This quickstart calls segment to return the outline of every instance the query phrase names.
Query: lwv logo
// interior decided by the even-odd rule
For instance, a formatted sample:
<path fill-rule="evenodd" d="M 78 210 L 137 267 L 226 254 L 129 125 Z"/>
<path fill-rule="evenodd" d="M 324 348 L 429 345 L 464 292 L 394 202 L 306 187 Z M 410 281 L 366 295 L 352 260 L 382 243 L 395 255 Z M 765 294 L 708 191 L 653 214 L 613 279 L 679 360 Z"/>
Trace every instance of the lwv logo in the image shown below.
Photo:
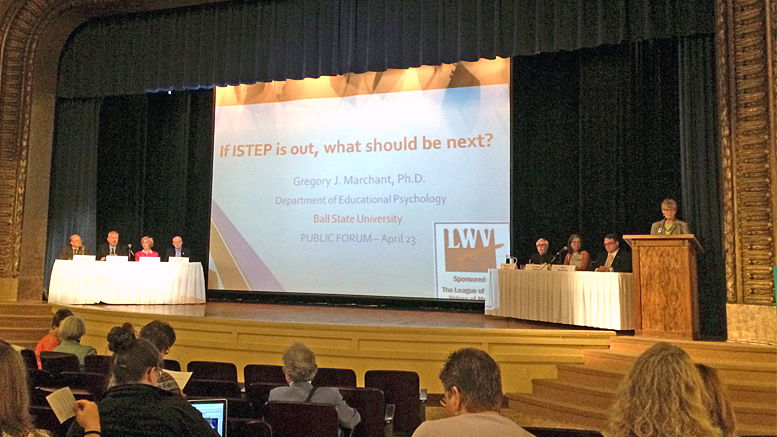
<path fill-rule="evenodd" d="M 466 227 L 460 228 L 444 229 L 445 263 L 447 272 L 487 272 L 489 268 L 496 268 L 496 249 L 501 248 L 504 244 L 494 244 L 494 228 L 484 228 Z"/>

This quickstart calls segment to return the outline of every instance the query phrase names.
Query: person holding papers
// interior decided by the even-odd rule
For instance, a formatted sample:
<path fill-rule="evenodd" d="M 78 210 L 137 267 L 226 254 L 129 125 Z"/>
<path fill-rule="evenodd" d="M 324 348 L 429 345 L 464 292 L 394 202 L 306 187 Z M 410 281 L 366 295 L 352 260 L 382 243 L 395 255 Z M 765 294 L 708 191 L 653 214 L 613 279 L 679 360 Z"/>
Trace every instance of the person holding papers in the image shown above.
<path fill-rule="evenodd" d="M 159 254 L 155 251 L 151 250 L 154 244 L 154 239 L 145 235 L 141 240 L 142 250 L 135 253 L 135 261 L 139 261 L 142 257 L 159 257 Z"/>
<path fill-rule="evenodd" d="M 134 334 L 118 326 L 112 329 L 108 336 L 109 349 L 114 352 L 111 371 L 111 378 L 116 384 L 109 388 L 91 411 L 99 413 L 100 437 L 219 437 L 217 431 L 203 418 L 201 413 L 182 397 L 156 387 L 161 370 L 162 362 L 158 349 L 148 340 L 141 338 L 135 338 Z M 69 431 L 68 435 L 84 435 L 84 429 L 76 422 Z M 78 409 L 91 405 L 82 402 Z M 83 412 L 79 418 L 83 419 Z"/>
<path fill-rule="evenodd" d="M 75 234 L 70 237 L 70 241 L 69 245 L 65 246 L 60 253 L 57 259 L 62 260 L 72 260 L 75 255 L 88 255 L 88 251 L 87 247 L 82 245 L 82 241 L 80 235 Z"/>
<path fill-rule="evenodd" d="M 2 383 L 0 393 L 0 434 L 4 437 L 45 437 L 49 434 L 34 428 L 30 414 L 30 400 L 26 366 L 21 354 L 9 343 L 0 339 L 0 379 Z"/>
<path fill-rule="evenodd" d="M 631 253 L 627 251 L 619 249 L 619 244 L 617 235 L 613 234 L 609 234 L 604 237 L 604 244 L 606 252 L 601 253 L 597 256 L 596 260 L 592 265 L 592 269 L 598 272 L 632 272 L 632 260 Z"/>
<path fill-rule="evenodd" d="M 119 238 L 119 234 L 115 231 L 108 232 L 107 243 L 100 245 L 97 250 L 96 259 L 99 260 L 105 260 L 109 256 L 128 256 L 128 249 L 126 246 L 118 244 Z"/>
<path fill-rule="evenodd" d="M 530 264 L 551 264 L 554 260 L 554 255 L 548 252 L 549 243 L 545 238 L 541 238 L 536 242 L 537 252 L 530 257 Z"/>
<path fill-rule="evenodd" d="M 158 320 L 154 320 L 141 328 L 139 337 L 148 340 L 156 346 L 159 351 L 160 360 L 168 354 L 176 339 L 175 333 L 173 329 L 168 323 Z M 157 382 L 157 387 L 170 392 L 183 396 L 182 390 L 172 376 L 166 371 L 162 369 Z"/>
<path fill-rule="evenodd" d="M 175 236 L 172 241 L 173 247 L 166 249 L 166 255 L 165 260 L 169 260 L 169 258 L 178 257 L 190 257 L 190 250 L 182 246 L 182 238 L 179 236 Z"/>

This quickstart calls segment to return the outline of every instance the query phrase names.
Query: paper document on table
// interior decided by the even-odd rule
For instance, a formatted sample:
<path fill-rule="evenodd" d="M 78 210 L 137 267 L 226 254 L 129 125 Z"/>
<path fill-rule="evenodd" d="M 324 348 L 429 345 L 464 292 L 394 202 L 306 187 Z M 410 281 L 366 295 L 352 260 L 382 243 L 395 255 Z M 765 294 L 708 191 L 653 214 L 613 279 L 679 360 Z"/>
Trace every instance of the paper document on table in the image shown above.
<path fill-rule="evenodd" d="M 192 372 L 173 371 L 165 369 L 164 372 L 166 372 L 172 376 L 178 385 L 183 391 L 184 386 L 185 387 L 192 375 Z"/>
<path fill-rule="evenodd" d="M 45 398 L 48 402 L 60 423 L 63 423 L 75 415 L 77 404 L 73 394 L 69 387 L 65 387 L 55 391 Z"/>

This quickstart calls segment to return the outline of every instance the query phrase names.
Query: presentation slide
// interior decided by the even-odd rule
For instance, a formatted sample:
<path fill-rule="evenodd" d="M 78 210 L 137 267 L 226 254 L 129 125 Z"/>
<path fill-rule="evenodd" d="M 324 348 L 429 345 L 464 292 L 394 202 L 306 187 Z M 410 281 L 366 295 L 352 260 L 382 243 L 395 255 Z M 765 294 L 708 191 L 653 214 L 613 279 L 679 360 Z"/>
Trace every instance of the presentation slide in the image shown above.
<path fill-rule="evenodd" d="M 482 300 L 489 285 L 488 268 L 496 268 L 509 252 L 510 130 L 510 59 L 496 59 L 382 72 L 217 88 L 216 94 L 209 289 L 414 298 Z"/>

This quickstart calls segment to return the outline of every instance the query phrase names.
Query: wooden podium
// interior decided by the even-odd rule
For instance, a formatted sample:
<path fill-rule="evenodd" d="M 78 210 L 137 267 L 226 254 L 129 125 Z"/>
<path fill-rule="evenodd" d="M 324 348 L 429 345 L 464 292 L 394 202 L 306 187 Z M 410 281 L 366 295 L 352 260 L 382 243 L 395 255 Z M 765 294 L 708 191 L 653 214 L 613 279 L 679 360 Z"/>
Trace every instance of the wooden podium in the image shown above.
<path fill-rule="evenodd" d="M 623 239 L 632 247 L 635 334 L 652 337 L 695 340 L 700 339 L 697 279 L 697 254 L 704 252 L 693 234 L 680 235 L 624 235 Z"/>

